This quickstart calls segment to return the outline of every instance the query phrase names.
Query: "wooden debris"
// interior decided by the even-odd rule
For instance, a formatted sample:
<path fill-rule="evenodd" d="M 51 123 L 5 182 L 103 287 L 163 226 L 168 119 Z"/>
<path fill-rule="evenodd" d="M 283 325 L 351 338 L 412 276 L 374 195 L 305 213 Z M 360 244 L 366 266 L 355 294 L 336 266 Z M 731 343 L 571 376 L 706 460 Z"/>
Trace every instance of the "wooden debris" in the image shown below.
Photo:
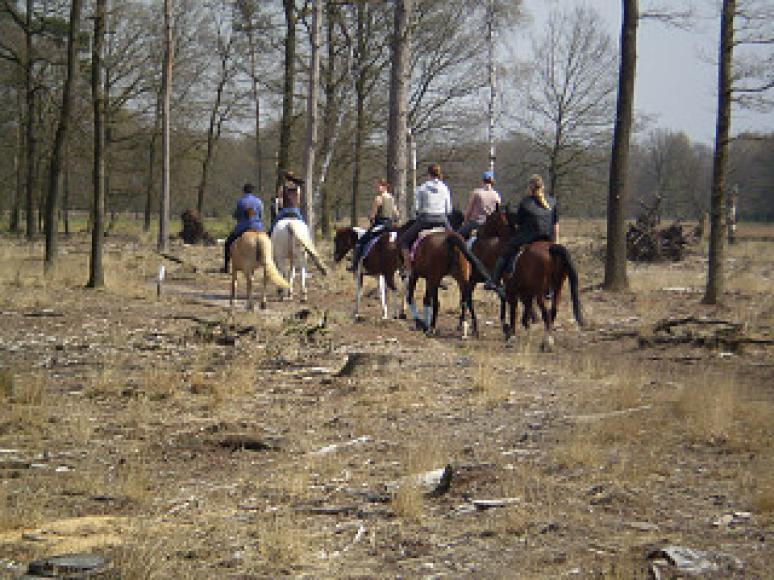
<path fill-rule="evenodd" d="M 352 352 L 347 354 L 344 363 L 335 376 L 346 377 L 364 374 L 371 376 L 382 371 L 399 368 L 401 363 L 401 359 L 395 355 L 383 353 L 357 352 Z"/>
<path fill-rule="evenodd" d="M 774 343 L 774 339 L 767 336 L 744 336 L 744 324 L 725 320 L 691 317 L 675 319 L 667 319 L 657 322 L 648 333 L 642 333 L 639 338 L 640 347 L 647 347 L 662 344 L 684 344 L 712 348 L 721 348 L 728 351 L 737 352 L 745 344 L 769 345 Z"/>

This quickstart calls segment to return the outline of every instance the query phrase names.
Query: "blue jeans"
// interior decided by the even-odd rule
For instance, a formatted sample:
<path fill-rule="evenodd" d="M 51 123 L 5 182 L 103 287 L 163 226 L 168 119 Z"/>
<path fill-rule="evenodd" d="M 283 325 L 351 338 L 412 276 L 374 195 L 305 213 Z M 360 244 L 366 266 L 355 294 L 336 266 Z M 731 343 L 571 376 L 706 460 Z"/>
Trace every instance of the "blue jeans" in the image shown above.
<path fill-rule="evenodd" d="M 303 217 L 299 208 L 281 208 L 273 220 L 271 226 L 267 235 L 271 236 L 273 230 L 276 225 L 280 220 L 289 218 L 296 219 L 303 221 Z"/>

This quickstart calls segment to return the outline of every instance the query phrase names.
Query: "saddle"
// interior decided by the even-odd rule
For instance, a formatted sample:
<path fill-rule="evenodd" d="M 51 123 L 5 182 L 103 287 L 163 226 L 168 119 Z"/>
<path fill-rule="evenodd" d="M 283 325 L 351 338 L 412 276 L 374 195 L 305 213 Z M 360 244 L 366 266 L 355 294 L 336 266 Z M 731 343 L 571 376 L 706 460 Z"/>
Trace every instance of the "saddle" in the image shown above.
<path fill-rule="evenodd" d="M 375 233 L 372 238 L 368 241 L 366 245 L 363 249 L 361 260 L 365 259 L 376 244 L 380 239 L 384 229 L 384 226 L 378 226 L 372 231 Z M 397 240 L 398 231 L 389 232 L 389 241 L 393 243 Z"/>
<path fill-rule="evenodd" d="M 426 229 L 420 231 L 418 235 L 411 248 L 410 255 L 411 261 L 413 262 L 419 247 L 423 240 L 428 236 L 435 233 L 440 233 L 448 231 L 443 227 L 436 227 L 432 228 Z"/>

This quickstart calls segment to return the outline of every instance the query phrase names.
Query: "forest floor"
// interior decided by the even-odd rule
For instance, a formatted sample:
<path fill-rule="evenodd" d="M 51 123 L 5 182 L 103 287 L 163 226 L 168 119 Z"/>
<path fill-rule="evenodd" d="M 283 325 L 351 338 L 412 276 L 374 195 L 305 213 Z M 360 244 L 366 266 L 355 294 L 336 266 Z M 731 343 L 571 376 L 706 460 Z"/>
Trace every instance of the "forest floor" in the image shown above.
<path fill-rule="evenodd" d="M 560 309 L 553 352 L 540 352 L 542 330 L 538 325 L 505 344 L 499 327 L 495 297 L 479 288 L 476 295 L 482 337 L 463 339 L 456 330 L 457 298 L 453 287 L 443 293 L 438 336 L 429 339 L 402 320 L 380 321 L 377 298 L 365 295 L 362 322 L 353 322 L 353 281 L 340 264 L 326 277 L 311 273 L 308 304 L 271 298 L 267 310 L 228 309 L 229 278 L 219 273 L 222 247 L 172 246 L 181 263 L 166 261 L 167 278 L 160 298 L 153 283 L 160 263 L 147 236 L 119 232 L 106 239 L 106 289 L 85 290 L 89 243 L 84 233 L 63 240 L 59 268 L 44 278 L 41 246 L 5 237 L 0 244 L 0 578 L 21 576 L 30 560 L 62 553 L 87 552 L 108 555 L 119 578 L 390 577 L 644 578 L 655 557 L 662 574 L 684 573 L 691 564 L 708 577 L 769 578 L 774 564 L 774 227 L 743 226 L 726 259 L 727 291 L 723 306 L 702 306 L 706 259 L 697 246 L 679 263 L 628 264 L 632 291 L 615 295 L 601 290 L 604 241 L 601 226 L 568 225 L 564 231 L 580 272 L 586 330 L 576 327 L 566 301 Z M 449 488 L 428 496 L 418 475 L 450 465 L 452 476 Z M 668 318 L 678 322 L 667 333 L 657 325 Z M 692 549 L 677 558 L 676 546 Z"/>

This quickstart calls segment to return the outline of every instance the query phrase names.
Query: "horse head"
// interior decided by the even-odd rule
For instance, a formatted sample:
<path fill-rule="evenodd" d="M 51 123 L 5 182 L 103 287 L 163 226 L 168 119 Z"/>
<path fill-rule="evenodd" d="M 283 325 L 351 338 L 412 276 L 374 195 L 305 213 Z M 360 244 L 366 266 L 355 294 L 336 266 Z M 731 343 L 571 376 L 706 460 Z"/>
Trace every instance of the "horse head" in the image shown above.
<path fill-rule="evenodd" d="M 511 227 L 507 218 L 507 209 L 497 204 L 494 211 L 488 215 L 484 223 L 478 230 L 478 237 L 483 238 L 504 237 L 509 235 Z"/>
<path fill-rule="evenodd" d="M 337 227 L 334 238 L 334 261 L 337 263 L 342 260 L 347 253 L 352 249 L 353 249 L 358 238 L 358 235 L 352 227 Z"/>

